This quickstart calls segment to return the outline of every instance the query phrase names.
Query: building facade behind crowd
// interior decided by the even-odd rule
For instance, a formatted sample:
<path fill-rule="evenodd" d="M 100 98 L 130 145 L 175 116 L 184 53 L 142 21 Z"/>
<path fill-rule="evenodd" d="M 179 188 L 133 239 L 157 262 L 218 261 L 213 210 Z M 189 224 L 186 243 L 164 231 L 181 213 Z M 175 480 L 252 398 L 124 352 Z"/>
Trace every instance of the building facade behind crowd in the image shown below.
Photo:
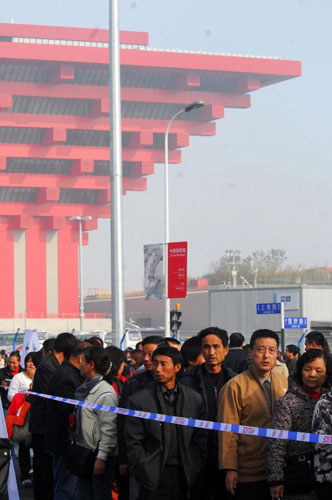
<path fill-rule="evenodd" d="M 209 499 L 262 500 L 282 498 L 286 500 L 324 500 L 332 497 L 332 445 L 314 444 L 230 433 L 221 433 L 132 417 L 117 417 L 112 413 L 77 407 L 74 412 L 72 405 L 19 394 L 33 383 L 33 391 L 94 403 L 197 419 L 217 420 L 238 425 L 332 434 L 332 365 L 328 345 L 322 332 L 310 332 L 305 339 L 306 352 L 301 356 L 298 346 L 288 345 L 285 352 L 286 364 L 279 350 L 279 337 L 275 332 L 266 329 L 254 331 L 248 349 L 244 349 L 244 338 L 240 332 L 232 333 L 229 339 L 226 331 L 215 327 L 208 327 L 182 345 L 175 339 L 152 336 L 145 339 L 128 354 L 113 346 L 104 349 L 97 338 L 91 337 L 82 343 L 69 333 L 62 333 L 39 352 L 26 357 L 23 371 L 20 366 L 19 352 L 10 353 L 6 366 L 0 369 L 1 398 L 5 409 L 10 405 L 8 420 L 14 422 L 19 404 L 31 404 L 29 412 L 33 452 L 33 487 L 35 499 L 112 500 L 117 493 L 119 500 L 188 500 Z M 76 448 L 87 451 L 91 463 L 88 474 L 82 475 L 68 458 Z M 19 445 L 19 458 L 22 484 L 31 485 L 29 447 Z"/>

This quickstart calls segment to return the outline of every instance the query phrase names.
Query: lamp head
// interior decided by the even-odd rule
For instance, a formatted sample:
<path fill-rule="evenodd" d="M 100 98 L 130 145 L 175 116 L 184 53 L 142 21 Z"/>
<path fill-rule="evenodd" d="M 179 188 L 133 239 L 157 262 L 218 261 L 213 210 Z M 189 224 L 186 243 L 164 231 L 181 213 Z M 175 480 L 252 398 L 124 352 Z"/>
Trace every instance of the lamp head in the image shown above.
<path fill-rule="evenodd" d="M 73 221 L 85 221 L 90 220 L 93 218 L 90 216 L 71 216 L 73 217 L 68 217 L 68 220 Z"/>
<path fill-rule="evenodd" d="M 189 112 L 194 109 L 197 109 L 203 106 L 204 106 L 204 101 L 200 100 L 199 100 L 192 102 L 192 103 L 185 107 L 185 111 L 188 112 Z"/>

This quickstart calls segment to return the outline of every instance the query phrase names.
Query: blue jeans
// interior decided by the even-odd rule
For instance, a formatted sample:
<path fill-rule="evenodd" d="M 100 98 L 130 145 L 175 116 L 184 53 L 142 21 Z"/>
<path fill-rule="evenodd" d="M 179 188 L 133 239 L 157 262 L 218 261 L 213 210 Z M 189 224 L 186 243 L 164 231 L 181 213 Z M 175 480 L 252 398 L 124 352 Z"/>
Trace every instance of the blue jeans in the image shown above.
<path fill-rule="evenodd" d="M 54 500 L 73 500 L 75 497 L 75 493 L 77 481 L 77 476 L 70 474 L 67 470 L 65 466 L 65 460 L 63 455 L 61 454 L 52 453 L 53 467 L 53 473 L 54 495 Z"/>
<path fill-rule="evenodd" d="M 114 477 L 114 471 L 117 458 L 116 456 L 107 458 L 105 472 L 103 475 L 97 476 L 94 475 L 90 477 L 78 477 L 76 491 L 75 496 L 75 500 L 112 500 L 112 484 Z"/>

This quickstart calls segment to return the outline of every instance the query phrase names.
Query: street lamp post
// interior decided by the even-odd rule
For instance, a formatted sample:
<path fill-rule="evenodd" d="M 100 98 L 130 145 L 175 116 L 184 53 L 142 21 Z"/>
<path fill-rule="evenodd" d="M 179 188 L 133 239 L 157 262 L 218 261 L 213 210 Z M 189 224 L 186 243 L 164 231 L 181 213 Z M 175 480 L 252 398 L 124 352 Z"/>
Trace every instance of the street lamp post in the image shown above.
<path fill-rule="evenodd" d="M 77 216 L 73 217 L 69 217 L 69 220 L 74 221 L 78 221 L 79 227 L 79 306 L 80 326 L 80 330 L 83 331 L 83 316 L 84 312 L 83 295 L 83 270 L 82 247 L 82 221 L 90 220 L 92 218 L 89 216 L 84 217 Z"/>
<path fill-rule="evenodd" d="M 120 341 L 125 329 L 125 322 L 123 280 L 123 253 L 122 230 L 122 148 L 121 125 L 121 97 L 120 74 L 120 51 L 119 28 L 119 15 L 118 0 L 109 0 L 109 91 L 110 113 L 110 179 L 111 201 L 110 236 L 111 260 L 112 315 L 112 343 L 116 346 L 120 346 Z"/>
<path fill-rule="evenodd" d="M 173 122 L 177 117 L 183 113 L 192 111 L 193 109 L 197 109 L 204 106 L 204 102 L 200 100 L 193 102 L 173 115 L 169 121 L 165 134 L 165 337 L 169 336 L 170 332 L 170 300 L 168 297 L 168 257 L 169 229 L 169 186 L 168 163 L 168 141 L 169 131 L 171 127 Z"/>

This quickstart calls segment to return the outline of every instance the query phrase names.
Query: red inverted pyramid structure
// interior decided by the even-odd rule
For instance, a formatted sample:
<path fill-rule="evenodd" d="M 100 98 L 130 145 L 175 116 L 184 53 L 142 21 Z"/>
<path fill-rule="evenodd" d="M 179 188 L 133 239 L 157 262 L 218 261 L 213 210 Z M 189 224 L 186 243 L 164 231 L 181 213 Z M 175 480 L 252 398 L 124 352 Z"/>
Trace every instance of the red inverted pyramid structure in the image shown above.
<path fill-rule="evenodd" d="M 84 222 L 84 243 L 88 244 L 88 230 L 97 229 L 98 218 L 110 216 L 110 191 L 108 171 L 109 151 L 108 32 L 103 30 L 7 24 L 0 25 L 0 317 L 8 318 L 26 313 L 27 317 L 61 317 L 78 314 L 78 223 L 67 219 L 73 216 L 92 216 L 91 220 Z M 181 163 L 181 148 L 189 145 L 190 135 L 210 136 L 216 133 L 215 120 L 223 118 L 225 108 L 250 108 L 250 92 L 301 75 L 301 63 L 281 59 L 156 49 L 148 48 L 148 33 L 121 32 L 122 139 L 123 145 L 123 192 L 147 190 L 147 176 L 154 173 L 154 164 L 164 162 L 163 140 L 169 118 L 178 110 L 195 100 L 204 100 L 205 107 L 184 115 L 173 124 L 170 135 L 169 163 Z"/>

